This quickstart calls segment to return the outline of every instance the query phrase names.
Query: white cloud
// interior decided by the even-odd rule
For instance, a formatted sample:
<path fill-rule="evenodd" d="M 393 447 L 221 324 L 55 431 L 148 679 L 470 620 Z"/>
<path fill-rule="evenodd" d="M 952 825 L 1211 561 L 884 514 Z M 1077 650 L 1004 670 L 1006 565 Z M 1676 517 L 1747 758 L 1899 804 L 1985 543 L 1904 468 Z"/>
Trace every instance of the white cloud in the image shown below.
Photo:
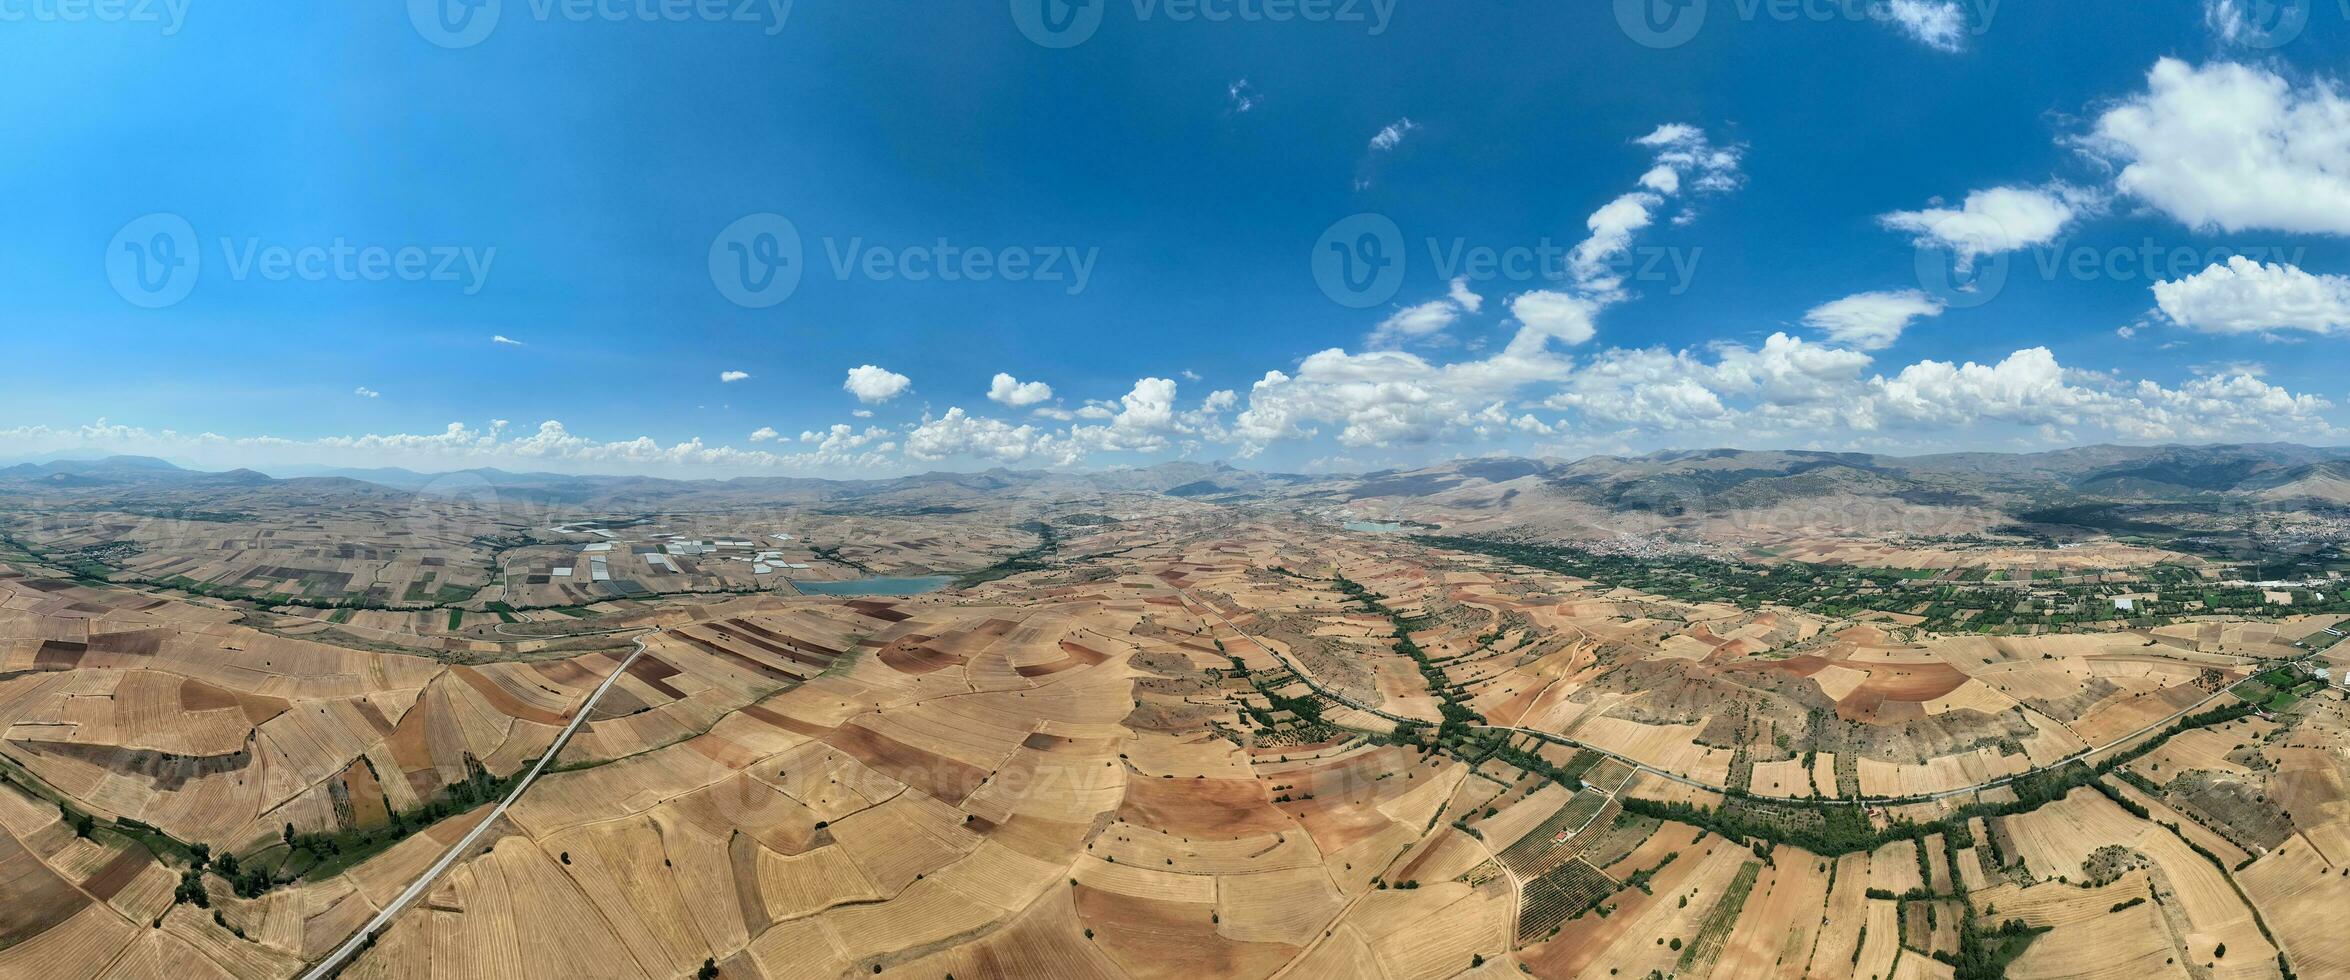
<path fill-rule="evenodd" d="M 1964 50 L 1967 26 L 1965 12 L 1958 0 L 1890 0 L 1880 8 L 1880 15 L 1904 34 L 1936 50 L 1954 53 Z"/>
<path fill-rule="evenodd" d="M 1511 312 L 1527 330 L 1543 338 L 1555 339 L 1569 346 L 1581 345 L 1591 340 L 1596 334 L 1595 318 L 1600 304 L 1591 299 L 1555 291 L 1537 290 L 1518 295 L 1511 300 Z"/>
<path fill-rule="evenodd" d="M 2287 0 L 2205 0 L 2205 24 L 2223 43 L 2248 45 L 2257 48 L 2269 48 L 2295 37 L 2307 21 L 2310 3 Z M 2251 8 L 2255 2 L 2264 17 L 2256 19 Z"/>
<path fill-rule="evenodd" d="M 65 430 L 33 425 L 0 430 L 0 445 L 33 452 L 76 449 L 172 456 L 203 467 L 251 466 L 268 470 L 281 464 L 372 466 L 400 465 L 430 472 L 489 465 L 575 473 L 644 473 L 676 476 L 681 470 L 722 473 L 787 472 L 830 475 L 846 472 L 879 472 L 905 465 L 875 445 L 857 454 L 796 453 L 781 454 L 708 445 L 697 439 L 663 445 L 648 437 L 608 442 L 574 435 L 560 421 L 548 420 L 523 434 L 511 434 L 501 420 L 482 430 L 453 422 L 439 432 L 378 434 L 298 439 L 264 435 L 240 437 L 137 428 L 102 421 Z"/>
<path fill-rule="evenodd" d="M 719 376 L 720 383 L 732 383 L 747 379 L 752 376 L 746 372 L 735 370 L 727 370 L 721 372 Z"/>
<path fill-rule="evenodd" d="M 1188 454 L 1212 445 L 1245 459 L 1277 443 L 1325 439 L 1402 465 L 1411 446 L 1457 457 L 1530 437 L 1611 451 L 1634 443 L 1861 446 L 1913 451 L 2099 438 L 2135 441 L 2204 441 L 2264 437 L 2284 429 L 2308 439 L 2337 438 L 2328 400 L 2266 381 L 2256 365 L 2217 364 L 2177 387 L 2063 366 L 2047 348 L 2029 348 L 1983 362 L 1925 360 L 1876 372 L 1870 354 L 1774 333 L 1758 347 L 1722 342 L 1690 350 L 1607 348 L 1572 357 L 1555 350 L 1550 335 L 1528 324 L 1504 352 L 1480 359 L 1440 364 L 1407 352 L 1326 350 L 1305 358 L 1292 373 L 1271 370 L 1246 394 L 1217 389 L 1187 411 L 1172 380 L 1143 377 L 1121 399 L 1085 406 L 1086 421 L 1019 423 L 972 416 L 959 407 L 902 430 L 839 424 L 798 434 L 799 453 L 641 438 L 608 442 L 577 435 L 552 419 L 516 434 L 500 421 L 480 430 L 454 422 L 441 431 L 295 439 L 147 430 L 105 422 L 63 430 L 32 425 L 0 430 L 0 450 L 32 454 L 69 450 L 159 455 L 212 465 L 404 465 L 432 472 L 489 465 L 569 472 L 882 474 L 941 464 L 1060 466 L 1113 462 L 1098 454 Z M 750 434 L 755 445 L 785 442 L 771 427 Z M 1560 416 L 1546 419 L 1528 411 L 1528 399 Z"/>
<path fill-rule="evenodd" d="M 1656 211 L 1682 192 L 1709 194 L 1734 189 L 1740 182 L 1741 147 L 1716 147 L 1702 129 L 1684 123 L 1665 124 L 1633 142 L 1656 152 L 1653 164 L 1638 180 L 1639 189 L 1621 194 L 1592 213 L 1585 222 L 1590 236 L 1576 246 L 1568 255 L 1568 271 L 1577 285 L 1594 293 L 1612 293 L 1621 289 L 1621 277 L 1612 264 L 1628 252 L 1634 235 L 1654 223 Z M 1672 221 L 1681 225 L 1692 219 L 1695 212 L 1685 205 Z"/>
<path fill-rule="evenodd" d="M 2073 442 L 2072 431 L 2091 430 L 2135 441 L 2176 441 L 2258 436 L 2284 426 L 2314 436 L 2336 431 L 2321 414 L 2332 407 L 2327 400 L 2269 384 L 2237 366 L 2172 389 L 2151 381 L 2126 382 L 2109 375 L 2064 368 L 2047 348 L 2025 348 L 1994 363 L 1919 361 L 1888 375 L 1864 376 L 1871 359 L 1859 352 L 1822 347 L 1776 333 L 1759 350 L 1717 344 L 1711 360 L 1695 353 L 1619 349 L 1600 352 L 1573 374 L 1544 405 L 1574 412 L 1583 422 L 1660 435 L 1693 429 L 1734 433 L 1746 444 L 1814 439 L 1823 435 L 1897 440 L 1893 445 L 1967 444 L 1972 433 L 2024 430 L 2044 432 L 2042 438 Z"/>
<path fill-rule="evenodd" d="M 2181 280 L 2156 282 L 2152 288 L 2159 311 L 2170 323 L 2193 330 L 2220 334 L 2271 333 L 2291 330 L 2327 335 L 2350 331 L 2350 276 L 2312 274 L 2290 264 L 2258 262 L 2236 255 L 2224 265 L 2216 264 Z"/>
<path fill-rule="evenodd" d="M 1483 297 L 1468 288 L 1468 276 L 1459 276 L 1451 280 L 1448 287 L 1448 299 L 1467 313 L 1477 313 L 1482 309 Z M 1199 380 L 1195 374 L 1190 380 Z"/>
<path fill-rule="evenodd" d="M 843 389 L 854 394 L 862 403 L 875 404 L 886 402 L 900 395 L 911 386 L 909 377 L 869 364 L 848 370 Z"/>
<path fill-rule="evenodd" d="M 2299 87 L 2263 67 L 2222 62 L 2197 67 L 2166 57 L 2149 70 L 2146 90 L 2105 111 L 2079 145 L 2120 170 L 2114 186 L 2197 230 L 2271 229 L 2288 232 L 2350 234 L 2350 104 L 2337 83 L 2321 79 Z"/>
<path fill-rule="evenodd" d="M 1689 124 L 1672 123 L 1663 125 L 1635 142 L 1639 145 L 1657 150 L 1657 163 L 1691 179 L 1691 190 L 1704 193 L 1715 193 L 1734 189 L 1742 179 L 1739 168 L 1743 150 L 1740 146 L 1716 147 L 1703 129 Z M 1655 174 L 1653 168 L 1644 179 Z"/>
<path fill-rule="evenodd" d="M 1948 249 L 1960 270 L 1970 269 L 1979 257 L 2036 246 L 2055 240 L 2068 223 L 2094 207 L 2094 196 L 2060 184 L 2045 188 L 2002 186 L 1969 192 L 1959 208 L 1940 206 L 1913 211 L 1897 211 L 1880 216 L 1880 222 L 1889 229 L 1912 232 L 1916 246 Z"/>
<path fill-rule="evenodd" d="M 1804 324 L 1826 334 L 1829 340 L 1864 350 L 1882 349 L 1896 342 L 1906 327 L 1918 318 L 1938 315 L 1944 308 L 1943 302 L 1918 289 L 1858 293 L 1815 307 L 1804 314 Z"/>
<path fill-rule="evenodd" d="M 1407 118 L 1400 118 L 1384 127 L 1373 136 L 1369 142 L 1370 150 L 1383 152 L 1391 150 L 1402 142 L 1407 134 L 1419 128 L 1418 124 Z"/>
<path fill-rule="evenodd" d="M 904 454 L 917 461 L 932 462 L 961 457 L 1006 464 L 1035 461 L 1053 465 L 1072 465 L 1081 455 L 1073 444 L 1033 425 L 1016 425 L 993 419 L 973 417 L 957 406 L 938 419 L 927 419 L 908 433 L 904 442 Z"/>
<path fill-rule="evenodd" d="M 354 390 L 354 394 L 360 397 L 371 399 L 380 398 L 380 392 L 371 389 L 365 386 L 359 386 Z"/>
<path fill-rule="evenodd" d="M 890 434 L 889 430 L 874 426 L 869 426 L 860 432 L 850 425 L 837 423 L 822 431 L 804 431 L 798 436 L 800 443 L 816 443 L 818 453 L 829 456 L 835 456 L 886 440 Z"/>
<path fill-rule="evenodd" d="M 1262 98 L 1245 77 L 1228 84 L 1228 110 L 1234 114 L 1243 114 L 1251 111 L 1261 104 Z"/>
<path fill-rule="evenodd" d="M 1015 408 L 1031 406 L 1050 400 L 1052 396 L 1052 389 L 1048 384 L 1041 382 L 1020 382 L 1010 373 L 997 373 L 993 378 L 987 397 L 992 401 Z"/>
<path fill-rule="evenodd" d="M 491 339 L 493 343 L 502 345 L 523 346 L 523 342 L 513 339 L 501 334 L 496 334 Z"/>
<path fill-rule="evenodd" d="M 1479 360 L 1437 365 L 1416 354 L 1375 348 L 1358 354 L 1334 348 L 1305 357 L 1294 374 L 1269 370 L 1251 389 L 1230 430 L 1241 457 L 1250 457 L 1281 441 L 1316 438 L 1329 426 L 1342 446 L 1386 448 L 1456 438 L 1479 440 L 1525 430 L 1507 412 L 1505 403 L 1525 386 L 1569 377 L 1573 364 L 1553 348 L 1585 345 L 1596 336 L 1596 316 L 1607 307 L 1629 298 L 1611 264 L 1670 197 L 1724 192 L 1738 186 L 1740 148 L 1714 146 L 1700 127 L 1664 124 L 1633 142 L 1655 153 L 1640 189 L 1618 197 L 1589 218 L 1592 237 L 1570 254 L 1566 289 L 1528 291 L 1509 300 L 1518 329 L 1501 352 Z M 1391 335 L 1404 326 L 1427 327 L 1483 303 L 1460 281 L 1444 301 L 1454 309 L 1423 305 L 1382 326 Z"/>
<path fill-rule="evenodd" d="M 1465 313 L 1479 310 L 1483 298 L 1468 290 L 1466 277 L 1457 277 L 1450 283 L 1447 297 L 1398 309 L 1378 325 L 1365 341 L 1365 346 L 1374 349 L 1396 349 L 1410 343 L 1441 340 L 1443 333 Z"/>

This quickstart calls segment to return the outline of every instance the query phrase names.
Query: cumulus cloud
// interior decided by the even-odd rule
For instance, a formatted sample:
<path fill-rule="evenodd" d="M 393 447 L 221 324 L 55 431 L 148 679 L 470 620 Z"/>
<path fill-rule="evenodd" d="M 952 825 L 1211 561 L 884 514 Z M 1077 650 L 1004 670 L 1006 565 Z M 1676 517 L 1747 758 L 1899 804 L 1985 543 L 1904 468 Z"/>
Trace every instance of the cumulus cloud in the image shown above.
<path fill-rule="evenodd" d="M 1015 408 L 1031 406 L 1051 400 L 1053 393 L 1051 387 L 1043 382 L 1020 382 L 1012 374 L 1000 372 L 994 375 L 987 396 L 991 401 Z"/>
<path fill-rule="evenodd" d="M 1879 8 L 1879 15 L 1903 34 L 1933 49 L 1951 53 L 1964 50 L 1967 25 L 1964 9 L 1958 0 L 1890 0 Z"/>
<path fill-rule="evenodd" d="M 2224 62 L 2198 66 L 2164 57 L 2148 72 L 2146 89 L 2107 109 L 2079 145 L 2119 170 L 2114 184 L 2120 193 L 2139 199 L 2197 230 L 2269 229 L 2304 233 L 2350 234 L 2350 104 L 2338 84 L 2323 79 L 2298 86 L 2264 67 Z"/>
<path fill-rule="evenodd" d="M 1562 288 L 1533 290 L 1511 298 L 1508 305 L 1518 328 L 1501 351 L 1483 359 L 1441 364 L 1376 342 L 1360 354 L 1333 347 L 1304 358 L 1293 373 L 1272 369 L 1253 385 L 1229 429 L 1240 456 L 1249 458 L 1282 441 L 1315 438 L 1327 432 L 1347 448 L 1386 448 L 1425 444 L 1449 438 L 1485 439 L 1548 424 L 1534 418 L 1521 425 L 1506 403 L 1526 386 L 1570 377 L 1573 364 L 1559 350 L 1587 344 L 1597 335 L 1597 316 L 1607 307 L 1630 298 L 1612 264 L 1629 249 L 1635 234 L 1672 200 L 1688 198 L 1730 190 L 1738 185 L 1740 148 L 1716 146 L 1699 126 L 1665 123 L 1633 142 L 1654 154 L 1635 189 L 1606 203 L 1585 222 L 1592 235 L 1570 252 Z M 1383 342 L 1413 328 L 1427 336 L 1462 313 L 1481 308 L 1482 298 L 1462 299 L 1468 284 L 1459 282 L 1445 300 L 1405 309 L 1373 335 Z"/>
<path fill-rule="evenodd" d="M 839 455 L 874 444 L 888 445 L 889 430 L 874 426 L 869 426 L 860 432 L 850 425 L 837 423 L 822 431 L 803 431 L 798 438 L 802 444 L 815 444 L 817 453 L 827 455 Z"/>
<path fill-rule="evenodd" d="M 2160 314 L 2169 322 L 2188 329 L 2217 334 L 2266 334 L 2291 330 L 2326 335 L 2350 331 L 2350 277 L 2310 273 L 2290 264 L 2258 262 L 2236 255 L 2223 264 L 2215 264 L 2181 280 L 2156 282 L 2152 288 Z"/>
<path fill-rule="evenodd" d="M 903 452 L 915 461 L 936 462 L 960 457 L 1005 464 L 1036 462 L 1068 466 L 1082 456 L 1072 443 L 1032 424 L 1011 424 L 995 419 L 973 417 L 957 406 L 939 418 L 927 418 L 907 434 Z"/>
<path fill-rule="evenodd" d="M 1186 409 L 1172 379 L 1140 378 L 1125 395 L 1057 423 L 1018 423 L 972 415 L 959 407 L 902 429 L 838 424 L 799 433 L 796 453 L 639 438 L 614 441 L 591 439 L 551 420 L 515 433 L 500 421 L 479 429 L 453 422 L 441 431 L 298 439 L 187 434 L 107 423 L 58 430 L 34 425 L 0 430 L 0 448 L 23 453 L 99 450 L 265 468 L 271 463 L 398 465 L 433 471 L 492 465 L 572 472 L 880 474 L 942 464 L 1061 466 L 1114 462 L 1119 454 L 1189 454 L 1212 445 L 1244 459 L 1278 443 L 1328 438 L 1343 451 L 1401 452 L 1436 445 L 1448 456 L 1531 436 L 1584 445 L 1626 446 L 1640 440 L 1689 440 L 1693 432 L 1746 445 L 1805 445 L 1825 437 L 1911 449 L 2005 443 L 2029 433 L 2044 441 L 2090 436 L 2133 441 L 2205 441 L 2262 436 L 2285 428 L 2310 438 L 2337 437 L 2328 400 L 2268 382 L 2256 366 L 2219 363 L 2177 386 L 2064 366 L 2047 348 L 2032 347 L 1988 361 L 1925 360 L 1881 370 L 1865 352 L 1775 333 L 1758 346 L 1718 342 L 1693 349 L 1605 348 L 1570 357 L 1531 327 L 1521 327 L 1523 341 L 1487 358 L 1440 364 L 1407 352 L 1325 350 L 1303 359 L 1294 372 L 1268 371 L 1247 393 L 1218 389 Z M 773 428 L 751 433 L 752 444 L 786 443 Z M 1528 397 L 1556 418 L 1528 412 Z"/>
<path fill-rule="evenodd" d="M 360 386 L 354 389 L 354 394 L 360 397 L 371 399 L 380 398 L 380 392 L 371 389 L 365 386 Z"/>
<path fill-rule="evenodd" d="M 1522 334 L 1520 340 L 1527 343 L 1535 343 L 1541 340 L 1554 339 L 1568 346 L 1580 345 L 1591 340 L 1596 334 L 1595 317 L 1601 304 L 1592 299 L 1563 292 L 1536 290 L 1518 295 L 1511 300 L 1511 313 L 1531 334 Z"/>
<path fill-rule="evenodd" d="M 2333 406 L 2321 397 L 2290 392 L 2236 366 L 2171 389 L 2150 380 L 2127 382 L 2108 375 L 2065 368 L 2046 347 L 2020 350 L 1992 363 L 1921 360 L 1888 374 L 1868 374 L 1869 356 L 1774 333 L 1759 350 L 1721 343 L 1710 351 L 1614 350 L 1599 353 L 1577 371 L 1544 405 L 1573 412 L 1585 429 L 1616 427 L 1622 432 L 1660 434 L 1688 430 L 1733 432 L 1743 439 L 1790 440 L 1829 434 L 1947 442 L 1985 431 L 2034 431 L 2046 438 L 2090 430 L 2137 441 L 2203 440 L 2256 435 L 2283 425 L 2318 435 L 2335 431 L 2322 414 Z"/>
<path fill-rule="evenodd" d="M 848 370 L 843 389 L 854 394 L 860 402 L 871 404 L 883 403 L 895 398 L 910 388 L 912 382 L 908 377 L 870 364 Z"/>
<path fill-rule="evenodd" d="M 1938 315 L 1945 308 L 1942 301 L 1916 289 L 1863 292 L 1814 307 L 1803 316 L 1804 325 L 1823 332 L 1830 341 L 1865 350 L 1875 350 L 1891 346 L 1911 323 L 1920 318 Z"/>
<path fill-rule="evenodd" d="M 723 383 L 732 383 L 747 379 L 752 376 L 746 372 L 735 370 L 726 370 L 719 373 L 719 380 Z"/>
<path fill-rule="evenodd" d="M 1468 288 L 1468 278 L 1455 277 L 1449 284 L 1446 297 L 1399 309 L 1378 325 L 1364 343 L 1371 349 L 1394 349 L 1416 342 L 1431 342 L 1444 339 L 1444 332 L 1465 314 L 1478 312 L 1482 307 L 1483 298 Z"/>
<path fill-rule="evenodd" d="M 1959 207 L 1934 206 L 1914 211 L 1898 211 L 1879 216 L 1880 223 L 1892 230 L 1911 232 L 1916 246 L 1948 249 L 1960 271 L 1971 269 L 1977 258 L 2041 245 L 2055 240 L 2068 224 L 2094 206 L 2094 195 L 2059 184 L 2046 188 L 2003 186 L 1969 192 Z"/>

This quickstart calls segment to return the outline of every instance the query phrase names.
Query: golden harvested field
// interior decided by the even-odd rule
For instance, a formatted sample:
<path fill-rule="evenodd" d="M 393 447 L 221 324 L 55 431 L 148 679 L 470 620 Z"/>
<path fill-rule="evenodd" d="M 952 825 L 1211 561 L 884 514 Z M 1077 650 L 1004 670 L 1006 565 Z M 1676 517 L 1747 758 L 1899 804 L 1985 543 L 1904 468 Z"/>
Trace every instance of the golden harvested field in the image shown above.
<path fill-rule="evenodd" d="M 447 617 L 380 609 L 347 619 L 134 590 L 0 565 L 0 976 L 295 976 L 361 930 L 471 832 L 481 831 L 343 967 L 345 977 L 658 977 L 915 976 L 1949 976 L 1962 929 L 2004 947 L 2006 976 L 2274 976 L 2280 947 L 2303 977 L 2350 968 L 2333 920 L 2350 851 L 2350 767 L 2339 700 L 2317 693 L 2272 720 L 2232 716 L 2159 739 L 2121 771 L 2197 790 L 2158 793 L 2103 775 L 2143 820 L 2084 780 L 2037 797 L 2049 765 L 2088 750 L 2118 751 L 2152 724 L 2231 702 L 2235 650 L 2278 645 L 2278 629 L 2186 635 L 1932 636 L 1896 626 L 1648 595 L 1384 536 L 1180 515 L 1059 527 L 1056 557 L 979 584 L 899 597 L 744 593 L 600 600 L 592 612 Z M 844 520 L 780 512 L 760 520 L 794 547 L 901 572 L 980 566 L 1036 537 L 963 518 Z M 625 555 L 651 540 L 727 539 L 730 514 L 603 528 L 544 521 L 577 540 L 504 549 L 505 584 L 553 555 Z M 2221 779 L 2278 804 L 2288 831 L 2274 846 L 2238 842 L 2252 828 Z M 488 806 L 544 756 L 550 766 L 494 820 Z"/>

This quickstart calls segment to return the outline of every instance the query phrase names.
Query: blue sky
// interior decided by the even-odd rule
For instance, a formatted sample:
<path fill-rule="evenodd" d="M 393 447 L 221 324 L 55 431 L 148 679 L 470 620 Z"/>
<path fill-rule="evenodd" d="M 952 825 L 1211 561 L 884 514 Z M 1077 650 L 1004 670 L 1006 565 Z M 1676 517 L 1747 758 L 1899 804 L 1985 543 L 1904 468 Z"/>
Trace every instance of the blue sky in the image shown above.
<path fill-rule="evenodd" d="M 13 192 L 0 235 L 0 325 L 18 368 L 0 391 L 0 456 L 85 450 L 146 452 L 208 465 L 376 464 L 664 473 L 853 475 L 993 466 L 1119 466 L 1190 457 L 1282 469 L 1362 469 L 1500 452 L 1563 455 L 1722 445 L 1916 451 L 2253 438 L 2335 443 L 2346 391 L 2330 358 L 2350 323 L 2350 158 L 2334 84 L 2350 21 L 2332 0 L 2277 11 L 2242 0 L 2050 3 L 1691 0 L 1686 43 L 1643 33 L 1642 4 L 1094 0 L 1090 34 L 1027 36 L 1062 0 L 929 4 L 494 0 L 453 36 L 437 0 L 303 10 L 153 0 L 104 17 L 31 3 L 0 32 L 0 172 Z M 1368 295 L 1328 280 L 1332 226 L 1362 213 L 1401 267 Z M 739 263 L 796 238 L 796 286 L 746 292 Z M 1546 274 L 1479 274 L 1449 257 L 1550 256 Z M 183 279 L 157 278 L 157 243 L 196 254 Z M 924 275 L 946 250 L 982 280 Z"/>

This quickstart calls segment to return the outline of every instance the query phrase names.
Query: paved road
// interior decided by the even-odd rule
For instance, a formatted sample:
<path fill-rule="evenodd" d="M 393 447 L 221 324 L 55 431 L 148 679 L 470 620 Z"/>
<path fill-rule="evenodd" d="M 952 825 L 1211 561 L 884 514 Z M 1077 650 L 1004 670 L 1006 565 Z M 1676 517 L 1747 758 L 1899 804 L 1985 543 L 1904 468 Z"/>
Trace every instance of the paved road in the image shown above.
<path fill-rule="evenodd" d="M 1970 786 L 1926 794 L 1898 797 L 1866 797 L 1860 801 L 1881 805 L 1898 805 L 1945 800 L 2003 786 L 2024 778 L 2058 769 L 2163 728 L 2229 695 L 2234 685 L 2229 685 L 2199 701 L 2118 740 L 2082 750 L 2050 764 Z M 1297 662 L 1239 629 L 1212 604 L 1197 601 L 1183 589 L 1170 586 L 1188 602 L 1203 607 L 1225 626 L 1283 664 L 1318 695 L 1389 721 L 1425 725 L 1424 720 L 1402 716 L 1368 705 L 1322 685 Z M 1664 770 L 1625 756 L 1563 736 L 1511 726 L 1476 725 L 1469 726 L 1528 735 L 1547 742 L 1591 752 L 1614 760 L 1640 771 L 1692 787 L 1718 793 L 1728 793 L 1727 788 Z M 1812 802 L 1812 797 L 1773 797 L 1750 793 L 1745 795 L 1760 799 Z M 2300 664 L 2318 656 L 2323 651 L 2314 649 L 2285 663 Z M 2350 637 L 2337 642 L 2350 644 Z"/>
<path fill-rule="evenodd" d="M 583 702 L 544 754 L 508 794 L 460 840 L 362 928 L 326 957 L 303 974 L 303 980 L 319 980 L 342 966 L 410 904 L 425 893 L 440 874 L 471 849 L 476 841 L 531 785 L 587 718 L 596 703 L 636 659 L 644 653 L 648 635 L 637 639 L 633 650 Z"/>

